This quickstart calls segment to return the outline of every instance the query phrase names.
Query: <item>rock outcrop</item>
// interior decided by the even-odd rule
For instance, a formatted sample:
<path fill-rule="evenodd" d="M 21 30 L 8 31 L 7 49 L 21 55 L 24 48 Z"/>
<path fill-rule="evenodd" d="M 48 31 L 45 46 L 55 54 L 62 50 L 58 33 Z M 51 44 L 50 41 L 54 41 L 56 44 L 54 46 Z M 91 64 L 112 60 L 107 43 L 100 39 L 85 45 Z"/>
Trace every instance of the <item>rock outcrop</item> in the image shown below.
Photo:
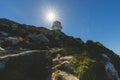
<path fill-rule="evenodd" d="M 59 30 L 50 30 L 44 27 L 37 27 L 32 25 L 20 24 L 10 20 L 6 19 L 0 19 L 0 80 L 119 80 L 120 74 L 120 57 L 111 50 L 110 50 L 103 45 L 99 42 L 95 42 L 91 40 L 89 40 L 85 43 L 79 38 L 75 38 L 71 36 L 66 35 L 66 34 Z"/>
<path fill-rule="evenodd" d="M 31 51 L 25 51 L 21 53 L 9 55 L 4 56 L 0 57 L 0 79 L 3 80 L 41 80 L 39 79 L 43 80 L 47 80 L 49 77 L 51 73 L 51 71 L 52 61 L 49 55 L 48 56 L 49 52 L 49 51 L 33 50 Z M 50 66 L 47 66 L 48 65 Z"/>

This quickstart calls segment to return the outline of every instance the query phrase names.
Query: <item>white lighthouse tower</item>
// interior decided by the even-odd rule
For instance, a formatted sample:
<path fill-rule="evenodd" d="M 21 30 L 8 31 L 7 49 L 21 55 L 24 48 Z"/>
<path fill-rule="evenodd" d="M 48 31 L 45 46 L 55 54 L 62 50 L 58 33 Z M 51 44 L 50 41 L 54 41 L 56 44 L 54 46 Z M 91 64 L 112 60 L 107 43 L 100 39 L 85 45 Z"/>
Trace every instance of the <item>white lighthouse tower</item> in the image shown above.
<path fill-rule="evenodd" d="M 60 21 L 54 21 L 52 25 L 52 30 L 60 30 L 60 32 L 62 28 L 61 23 Z"/>

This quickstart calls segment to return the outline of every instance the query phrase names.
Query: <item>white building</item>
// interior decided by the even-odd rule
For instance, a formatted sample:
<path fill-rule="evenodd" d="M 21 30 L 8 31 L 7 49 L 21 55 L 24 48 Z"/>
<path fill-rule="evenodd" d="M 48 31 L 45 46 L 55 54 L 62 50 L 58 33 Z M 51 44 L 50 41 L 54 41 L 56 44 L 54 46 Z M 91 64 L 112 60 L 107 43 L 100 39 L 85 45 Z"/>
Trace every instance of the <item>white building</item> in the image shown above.
<path fill-rule="evenodd" d="M 52 30 L 61 30 L 62 29 L 61 22 L 59 21 L 54 21 L 52 25 Z"/>

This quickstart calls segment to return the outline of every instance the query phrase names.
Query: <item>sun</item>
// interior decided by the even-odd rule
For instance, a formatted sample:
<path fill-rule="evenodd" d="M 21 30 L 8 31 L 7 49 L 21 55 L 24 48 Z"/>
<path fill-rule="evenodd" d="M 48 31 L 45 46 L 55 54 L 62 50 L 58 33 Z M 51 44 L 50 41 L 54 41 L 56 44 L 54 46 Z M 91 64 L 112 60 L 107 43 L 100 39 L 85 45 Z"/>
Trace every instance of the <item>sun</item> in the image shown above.
<path fill-rule="evenodd" d="M 50 22 L 52 22 L 56 20 L 57 19 L 57 15 L 55 11 L 48 11 L 46 14 L 46 19 Z"/>
<path fill-rule="evenodd" d="M 44 22 L 50 25 L 55 21 L 58 20 L 58 21 L 61 20 L 61 16 L 59 15 L 61 15 L 59 9 L 57 7 L 49 5 L 45 6 L 41 11 L 42 15 L 41 13 L 41 16 Z"/>
<path fill-rule="evenodd" d="M 56 17 L 56 16 L 55 12 L 48 12 L 46 16 L 49 21 L 51 22 L 55 21 Z"/>

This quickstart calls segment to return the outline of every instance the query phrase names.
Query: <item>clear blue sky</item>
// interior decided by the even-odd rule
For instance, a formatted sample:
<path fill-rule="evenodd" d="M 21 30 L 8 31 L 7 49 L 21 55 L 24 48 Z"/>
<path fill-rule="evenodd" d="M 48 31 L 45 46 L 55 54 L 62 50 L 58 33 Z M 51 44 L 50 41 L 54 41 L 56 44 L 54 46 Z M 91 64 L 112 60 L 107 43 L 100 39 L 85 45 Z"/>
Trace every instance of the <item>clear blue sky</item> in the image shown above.
<path fill-rule="evenodd" d="M 115 52 L 120 55 L 120 0 L 0 0 L 0 18 L 7 18 L 13 20 L 17 22 L 34 25 L 39 26 L 43 26 L 49 28 L 52 26 L 43 20 L 45 16 L 43 16 L 45 15 L 41 12 L 47 10 L 44 8 L 51 6 L 56 9 L 61 17 L 61 21 L 64 28 L 63 27 L 63 32 L 64 32 L 69 35 L 76 37 L 80 37 L 81 39 L 85 41 L 90 40 L 98 41 L 105 45 L 107 47 Z"/>

